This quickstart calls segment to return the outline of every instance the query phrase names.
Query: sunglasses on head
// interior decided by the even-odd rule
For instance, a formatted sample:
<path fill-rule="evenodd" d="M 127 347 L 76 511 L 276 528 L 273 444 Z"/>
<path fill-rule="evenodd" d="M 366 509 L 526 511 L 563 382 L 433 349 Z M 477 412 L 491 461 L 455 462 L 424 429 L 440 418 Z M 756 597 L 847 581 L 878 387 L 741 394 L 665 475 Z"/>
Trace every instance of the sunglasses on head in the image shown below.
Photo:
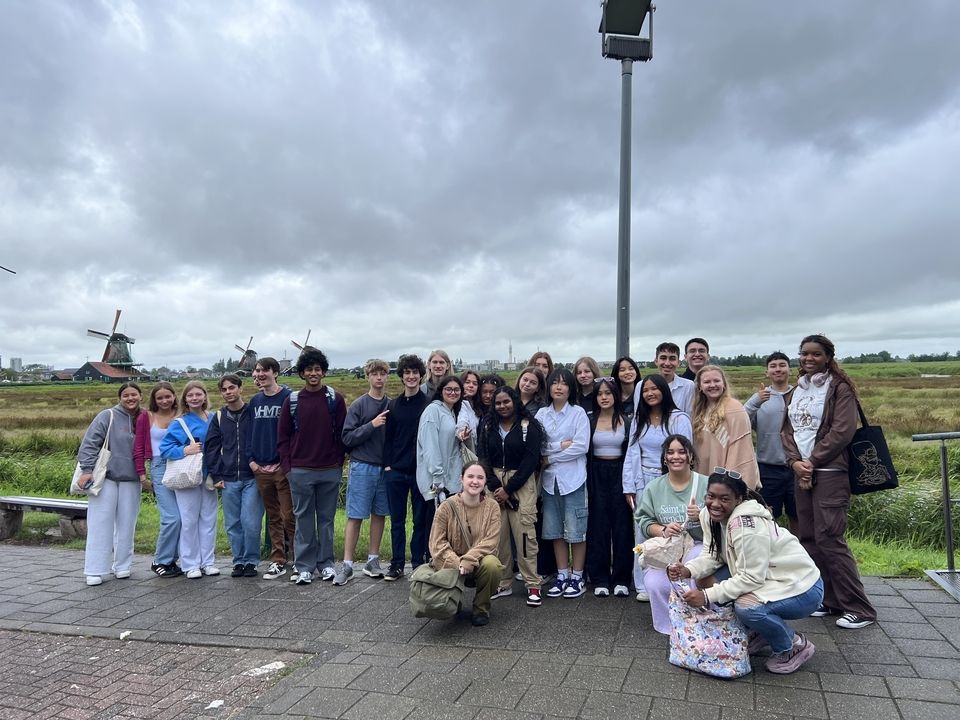
<path fill-rule="evenodd" d="M 604 381 L 610 382 L 614 382 L 614 378 L 607 376 L 603 376 L 605 377 L 599 377 L 594 379 L 593 381 L 595 385 L 600 383 Z"/>
<path fill-rule="evenodd" d="M 726 468 L 719 466 L 715 466 L 712 474 L 719 475 L 724 475 L 732 479 L 737 480 L 743 479 L 741 473 L 736 471 L 728 470 Z"/>

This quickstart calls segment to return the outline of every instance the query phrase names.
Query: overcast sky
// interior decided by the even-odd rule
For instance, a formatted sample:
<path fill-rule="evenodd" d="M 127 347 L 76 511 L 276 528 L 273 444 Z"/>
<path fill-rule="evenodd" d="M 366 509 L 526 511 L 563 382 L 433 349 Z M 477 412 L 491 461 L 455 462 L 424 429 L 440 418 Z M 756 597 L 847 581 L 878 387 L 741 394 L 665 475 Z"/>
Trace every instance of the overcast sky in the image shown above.
<path fill-rule="evenodd" d="M 18 275 L 0 274 L 0 356 L 70 368 L 101 357 L 102 347 L 85 329 L 109 330 L 116 307 L 124 309 L 119 329 L 136 338 L 135 358 L 147 366 L 208 366 L 254 336 L 253 349 L 282 359 L 308 331 L 336 367 L 440 346 L 464 360 L 506 359 L 509 340 L 519 360 L 542 348 L 560 360 L 614 356 L 619 167 L 620 65 L 600 57 L 598 2 L 566 0 L 458 2 L 95 2 L 3 0 L 0 10 L 0 261 Z M 704 335 L 715 354 L 790 352 L 811 331 L 830 335 L 842 356 L 886 349 L 895 354 L 960 350 L 960 202 L 960 54 L 955 50 L 960 2 L 925 0 L 898 6 L 866 0 L 813 3 L 661 1 L 656 16 L 655 59 L 634 69 L 631 351 L 640 360 L 650 359 L 658 341 Z"/>

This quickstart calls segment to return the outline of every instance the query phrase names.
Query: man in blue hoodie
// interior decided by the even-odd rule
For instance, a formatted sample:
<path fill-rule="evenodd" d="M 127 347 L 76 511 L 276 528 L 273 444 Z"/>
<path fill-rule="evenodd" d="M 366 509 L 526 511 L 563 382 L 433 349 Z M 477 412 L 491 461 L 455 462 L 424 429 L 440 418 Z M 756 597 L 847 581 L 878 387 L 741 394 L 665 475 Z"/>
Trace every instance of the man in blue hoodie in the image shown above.
<path fill-rule="evenodd" d="M 242 396 L 242 380 L 238 375 L 226 374 L 217 383 L 225 405 L 211 416 L 203 451 L 208 471 L 216 487 L 222 489 L 221 495 L 224 520 L 233 555 L 232 577 L 256 577 L 260 554 L 260 537 L 264 509 L 255 477 L 246 460 L 247 454 L 245 446 L 250 414 Z"/>
<path fill-rule="evenodd" d="M 263 579 L 276 579 L 286 574 L 293 553 L 295 525 L 291 494 L 287 477 L 280 466 L 280 459 L 277 443 L 277 430 L 279 417 L 283 403 L 291 393 L 290 389 L 277 383 L 280 370 L 279 364 L 274 358 L 265 356 L 258 359 L 252 375 L 261 392 L 252 398 L 249 404 L 250 419 L 246 445 L 248 465 L 254 473 L 267 516 L 267 528 L 272 547 L 269 567 L 263 575 Z"/>

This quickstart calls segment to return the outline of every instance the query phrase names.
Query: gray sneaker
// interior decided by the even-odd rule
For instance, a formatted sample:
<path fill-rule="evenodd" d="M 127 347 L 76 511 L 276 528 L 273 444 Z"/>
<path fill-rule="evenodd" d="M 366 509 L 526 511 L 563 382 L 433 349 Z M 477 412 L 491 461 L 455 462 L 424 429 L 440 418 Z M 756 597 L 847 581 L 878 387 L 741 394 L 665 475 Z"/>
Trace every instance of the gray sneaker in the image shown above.
<path fill-rule="evenodd" d="M 368 561 L 364 566 L 362 570 L 363 574 L 371 578 L 380 579 L 384 577 L 384 573 L 377 557 Z"/>
<path fill-rule="evenodd" d="M 341 564 L 340 569 L 336 572 L 332 582 L 333 585 L 346 585 L 348 581 L 352 578 L 354 574 L 353 567 Z"/>

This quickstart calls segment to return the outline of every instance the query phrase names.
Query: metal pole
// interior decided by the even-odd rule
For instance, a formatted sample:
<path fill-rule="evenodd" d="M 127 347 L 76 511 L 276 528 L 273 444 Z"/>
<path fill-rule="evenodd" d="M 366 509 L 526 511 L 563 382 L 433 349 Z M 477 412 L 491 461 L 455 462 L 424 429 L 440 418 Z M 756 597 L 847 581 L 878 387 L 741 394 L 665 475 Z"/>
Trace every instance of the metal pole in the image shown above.
<path fill-rule="evenodd" d="M 630 256 L 631 188 L 631 158 L 632 60 L 624 59 L 622 63 L 621 142 L 618 253 L 617 308 L 616 347 L 617 357 L 629 356 Z"/>
<path fill-rule="evenodd" d="M 940 458 L 944 504 L 944 514 L 946 545 L 948 569 L 952 573 L 955 569 L 952 516 L 950 490 L 948 477 L 947 450 L 945 441 L 941 439 L 940 452 Z"/>

